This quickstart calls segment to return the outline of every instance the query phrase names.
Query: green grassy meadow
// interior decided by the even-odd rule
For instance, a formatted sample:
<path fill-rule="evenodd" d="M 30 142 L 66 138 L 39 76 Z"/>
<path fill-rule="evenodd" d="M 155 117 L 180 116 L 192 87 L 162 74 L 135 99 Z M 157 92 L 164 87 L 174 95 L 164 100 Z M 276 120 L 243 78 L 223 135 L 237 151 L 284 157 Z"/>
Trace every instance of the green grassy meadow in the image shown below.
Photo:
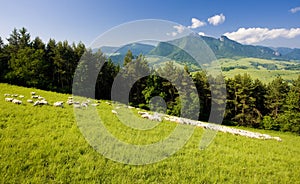
<path fill-rule="evenodd" d="M 108 159 L 98 153 L 88 144 L 78 128 L 74 115 L 73 107 L 65 104 L 65 108 L 53 107 L 52 104 L 56 101 L 65 101 L 71 94 L 62 94 L 4 84 L 0 84 L 0 93 L 3 99 L 0 99 L 0 183 L 300 183 L 300 136 L 288 133 L 251 129 L 246 129 L 281 137 L 283 141 L 279 142 L 272 140 L 259 140 L 223 133 L 219 133 L 207 149 L 199 151 L 199 142 L 204 131 L 200 128 L 196 128 L 192 137 L 182 149 L 170 157 L 160 162 L 147 165 L 137 166 L 122 164 Z M 113 107 L 101 101 L 97 109 L 101 118 L 107 122 L 107 129 L 117 137 L 129 143 L 136 144 L 145 144 L 155 142 L 166 136 L 175 128 L 177 124 L 164 121 L 154 128 L 144 132 L 131 129 L 119 122 L 118 118 L 110 112 Z M 30 98 L 31 90 L 46 98 L 50 104 L 46 106 L 33 106 L 25 101 Z M 23 104 L 18 105 L 5 101 L 4 93 L 24 95 Z"/>

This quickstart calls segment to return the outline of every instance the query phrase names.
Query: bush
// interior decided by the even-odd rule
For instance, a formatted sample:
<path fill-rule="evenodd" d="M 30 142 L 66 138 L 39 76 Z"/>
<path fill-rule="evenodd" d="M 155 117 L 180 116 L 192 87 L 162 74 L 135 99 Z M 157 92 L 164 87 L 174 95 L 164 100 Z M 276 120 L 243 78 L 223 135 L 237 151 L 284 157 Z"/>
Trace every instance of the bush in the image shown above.
<path fill-rule="evenodd" d="M 262 123 L 263 128 L 269 130 L 279 130 L 280 128 L 279 124 L 275 121 L 271 118 L 273 117 L 268 116 L 264 116 Z"/>

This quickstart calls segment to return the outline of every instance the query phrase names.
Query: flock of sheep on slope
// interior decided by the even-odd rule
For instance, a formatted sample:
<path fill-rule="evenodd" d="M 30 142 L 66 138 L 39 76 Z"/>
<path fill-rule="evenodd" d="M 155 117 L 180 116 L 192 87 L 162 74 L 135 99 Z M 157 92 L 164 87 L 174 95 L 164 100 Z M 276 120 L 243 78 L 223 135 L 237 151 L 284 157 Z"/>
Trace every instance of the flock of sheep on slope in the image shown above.
<path fill-rule="evenodd" d="M 162 116 L 165 120 L 178 123 L 183 124 L 195 126 L 203 128 L 217 131 L 226 133 L 230 133 L 230 134 L 243 136 L 251 138 L 268 140 L 266 139 L 273 139 L 278 141 L 280 142 L 283 140 L 279 137 L 274 137 L 267 134 L 265 134 L 243 130 L 226 126 L 211 123 L 207 123 L 199 121 L 184 118 L 155 113 L 153 115 L 147 112 L 139 111 L 138 110 L 138 114 L 140 114 L 142 118 L 146 118 L 152 120 L 158 121 L 162 121 Z"/>
<path fill-rule="evenodd" d="M 148 119 L 152 121 L 157 121 L 161 122 L 163 119 L 172 122 L 183 124 L 191 125 L 203 128 L 222 132 L 227 133 L 231 133 L 231 134 L 243 136 L 251 138 L 262 139 L 274 139 L 278 141 L 283 141 L 278 137 L 273 137 L 267 134 L 258 133 L 229 127 L 210 123 L 206 123 L 199 121 L 184 118 L 157 113 L 152 114 L 148 112 L 144 111 L 138 111 L 138 114 L 143 118 Z M 94 106 L 94 107 L 100 105 L 97 103 L 91 103 L 91 100 L 87 99 L 81 103 L 73 100 L 73 97 L 68 97 L 66 103 L 69 105 L 73 105 L 74 108 L 88 108 L 89 105 Z M 35 92 L 31 92 L 31 99 L 27 99 L 27 103 L 31 103 L 35 106 L 42 105 L 49 105 L 48 101 L 43 97 L 38 95 L 37 96 Z M 5 101 L 14 103 L 15 104 L 22 104 L 22 100 L 20 100 L 24 98 L 24 95 L 12 94 L 13 95 L 8 94 L 4 94 L 5 98 Z M 58 101 L 54 103 L 53 102 L 53 106 L 58 107 L 63 107 L 64 101 Z M 117 109 L 122 108 L 119 106 L 111 111 L 114 114 L 118 114 Z M 126 108 L 132 109 L 135 107 L 129 106 Z M 109 105 L 112 103 L 105 102 Z"/>
<path fill-rule="evenodd" d="M 36 92 L 31 92 L 30 95 L 31 95 L 31 99 L 29 99 L 25 102 L 33 104 L 33 106 L 39 106 L 46 105 L 50 105 L 48 101 L 43 97 L 39 95 L 36 95 Z M 73 101 L 73 97 L 68 97 L 68 100 L 65 102 L 69 105 L 73 105 L 75 109 L 76 108 L 87 108 L 89 104 L 90 105 L 94 106 L 98 106 L 100 104 L 94 103 L 90 104 L 90 100 L 88 99 L 85 101 L 81 102 L 81 103 L 77 101 Z M 21 104 L 23 103 L 22 100 L 25 96 L 24 95 L 12 94 L 4 94 L 6 103 L 7 102 L 11 102 L 15 104 Z M 64 107 L 64 101 L 58 101 L 53 103 L 53 106 L 58 107 Z"/>

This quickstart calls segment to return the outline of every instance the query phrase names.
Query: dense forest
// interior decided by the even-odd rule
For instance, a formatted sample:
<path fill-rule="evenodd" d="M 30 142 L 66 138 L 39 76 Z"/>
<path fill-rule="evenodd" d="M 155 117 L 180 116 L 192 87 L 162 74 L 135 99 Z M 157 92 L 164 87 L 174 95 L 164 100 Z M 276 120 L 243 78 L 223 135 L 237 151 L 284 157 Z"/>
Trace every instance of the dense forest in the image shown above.
<path fill-rule="evenodd" d="M 200 113 L 199 120 L 207 121 L 210 113 L 211 101 L 211 92 L 208 77 L 205 71 L 189 72 L 186 66 L 184 71 L 176 67 L 174 63 L 170 62 L 166 63 L 163 67 L 156 71 L 151 71 L 147 64 L 147 60 L 142 55 L 134 56 L 129 49 L 126 55 L 122 66 L 116 65 L 99 50 L 95 52 L 87 48 L 82 43 L 76 44 L 70 44 L 66 41 L 58 42 L 51 38 L 46 44 L 38 37 L 32 40 L 26 29 L 23 28 L 19 30 L 14 29 L 7 40 L 9 43 L 5 44 L 0 36 L 0 82 L 23 86 L 64 93 L 72 93 L 72 88 L 74 73 L 81 59 L 81 65 L 85 65 L 85 62 L 95 61 L 95 68 L 101 64 L 103 65 L 97 79 L 95 89 L 96 90 L 95 97 L 98 99 L 111 99 L 111 90 L 114 79 L 120 71 L 124 76 L 140 71 L 152 74 L 135 82 L 129 94 L 130 104 L 134 106 L 149 109 L 149 102 L 153 96 L 160 96 L 166 101 L 167 113 L 174 115 L 180 115 L 181 105 L 188 105 L 180 101 L 178 90 L 171 82 L 160 76 L 168 75 L 173 79 L 181 78 L 187 75 L 192 78 L 198 92 L 200 102 Z M 267 129 L 284 131 L 288 131 L 300 134 L 300 76 L 291 83 L 286 82 L 279 76 L 267 85 L 258 80 L 254 80 L 247 74 L 239 75 L 225 80 L 227 93 L 226 109 L 224 117 L 223 124 L 244 126 Z M 186 95 L 192 101 L 195 97 Z M 122 72 L 124 68 L 128 73 Z M 159 72 L 159 76 L 154 74 Z M 131 66 L 130 63 L 136 63 Z M 183 84 L 187 81 L 181 81 Z"/>

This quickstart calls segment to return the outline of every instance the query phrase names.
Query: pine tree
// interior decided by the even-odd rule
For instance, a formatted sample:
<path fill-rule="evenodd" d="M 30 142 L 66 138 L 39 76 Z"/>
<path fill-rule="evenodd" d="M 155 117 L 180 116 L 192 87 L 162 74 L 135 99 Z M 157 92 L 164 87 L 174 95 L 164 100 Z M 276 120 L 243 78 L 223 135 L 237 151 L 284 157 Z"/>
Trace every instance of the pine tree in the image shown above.
<path fill-rule="evenodd" d="M 133 59 L 133 55 L 131 51 L 132 50 L 128 50 L 124 58 L 124 61 L 123 66 L 125 66 L 129 63 L 131 63 Z"/>
<path fill-rule="evenodd" d="M 278 77 L 272 81 L 267 87 L 266 102 L 267 110 L 268 110 L 271 117 L 275 119 L 277 118 L 279 113 L 282 112 L 282 108 L 287 94 L 289 90 L 289 87 L 287 83 L 280 77 Z"/>

